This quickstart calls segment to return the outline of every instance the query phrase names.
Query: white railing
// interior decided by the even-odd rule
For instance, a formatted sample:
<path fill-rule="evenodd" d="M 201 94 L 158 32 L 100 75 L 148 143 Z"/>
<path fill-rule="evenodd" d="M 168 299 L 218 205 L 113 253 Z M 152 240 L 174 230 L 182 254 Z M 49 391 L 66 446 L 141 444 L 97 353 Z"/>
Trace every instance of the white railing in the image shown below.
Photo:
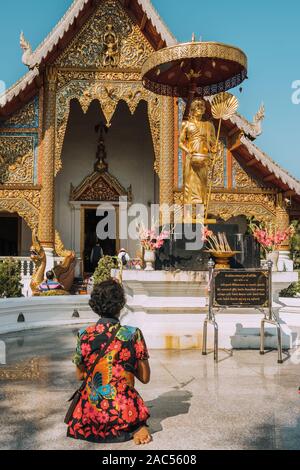
<path fill-rule="evenodd" d="M 21 281 L 23 285 L 22 292 L 22 294 L 26 297 L 31 297 L 32 293 L 30 287 L 31 278 L 33 274 L 35 267 L 34 263 L 33 262 L 30 257 L 0 257 L 0 263 L 8 259 L 12 259 L 15 261 L 19 262 L 21 267 Z M 63 258 L 58 257 L 54 257 L 54 266 L 58 265 L 59 263 L 63 261 Z"/>

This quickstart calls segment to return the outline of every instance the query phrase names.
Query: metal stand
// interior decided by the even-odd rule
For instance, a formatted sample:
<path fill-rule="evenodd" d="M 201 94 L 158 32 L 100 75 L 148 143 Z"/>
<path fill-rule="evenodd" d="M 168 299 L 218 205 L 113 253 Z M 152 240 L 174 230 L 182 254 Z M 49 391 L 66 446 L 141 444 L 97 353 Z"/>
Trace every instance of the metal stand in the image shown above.
<path fill-rule="evenodd" d="M 277 329 L 278 347 L 278 363 L 283 365 L 282 342 L 282 334 L 279 321 L 274 313 L 272 306 L 273 301 L 272 288 L 272 267 L 273 265 L 272 261 L 268 261 L 269 283 L 269 289 L 268 312 L 265 309 L 256 307 L 256 308 L 265 315 L 261 323 L 260 353 L 262 355 L 266 354 L 264 346 L 265 342 L 265 323 L 275 325 Z M 211 259 L 208 264 L 209 270 L 209 307 L 208 314 L 204 322 L 203 331 L 203 340 L 202 355 L 207 356 L 207 349 L 208 323 L 214 327 L 214 361 L 218 363 L 218 346 L 219 342 L 218 337 L 219 328 L 215 317 L 214 308 L 214 263 Z M 241 306 L 241 308 L 245 308 L 245 306 Z"/>
<path fill-rule="evenodd" d="M 265 354 L 265 349 L 264 345 L 265 341 L 265 323 L 275 325 L 277 329 L 278 347 L 278 364 L 283 364 L 282 345 L 282 334 L 280 324 L 274 313 L 272 306 L 273 301 L 272 288 L 272 269 L 273 265 L 272 261 L 268 261 L 267 265 L 269 272 L 269 305 L 268 312 L 264 312 L 264 318 L 261 322 L 260 345 L 260 354 L 263 355 Z"/>
<path fill-rule="evenodd" d="M 202 355 L 207 355 L 207 344 L 208 324 L 211 324 L 214 328 L 214 358 L 215 362 L 218 362 L 218 333 L 219 329 L 216 321 L 215 316 L 213 309 L 213 300 L 214 292 L 213 281 L 214 263 L 211 259 L 208 264 L 209 270 L 209 309 L 207 317 L 204 322 L 203 333 L 203 342 Z"/>

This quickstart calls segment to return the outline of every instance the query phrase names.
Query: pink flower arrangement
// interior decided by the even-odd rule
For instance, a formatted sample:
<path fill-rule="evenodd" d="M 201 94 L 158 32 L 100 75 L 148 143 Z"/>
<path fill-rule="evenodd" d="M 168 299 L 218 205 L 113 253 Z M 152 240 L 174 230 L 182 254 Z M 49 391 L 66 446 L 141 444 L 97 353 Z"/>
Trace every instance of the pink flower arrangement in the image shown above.
<path fill-rule="evenodd" d="M 259 242 L 262 247 L 266 252 L 270 252 L 278 250 L 281 244 L 288 240 L 293 236 L 295 232 L 295 227 L 291 226 L 286 229 L 281 231 L 279 230 L 271 224 L 260 227 L 254 224 L 250 225 L 253 235 L 255 239 Z"/>
<path fill-rule="evenodd" d="M 170 232 L 165 230 L 162 231 L 158 234 L 155 228 L 148 229 L 142 228 L 141 228 L 139 232 L 139 236 L 141 245 L 145 250 L 150 251 L 154 251 L 158 249 L 162 248 L 165 242 L 169 237 L 170 236 Z"/>

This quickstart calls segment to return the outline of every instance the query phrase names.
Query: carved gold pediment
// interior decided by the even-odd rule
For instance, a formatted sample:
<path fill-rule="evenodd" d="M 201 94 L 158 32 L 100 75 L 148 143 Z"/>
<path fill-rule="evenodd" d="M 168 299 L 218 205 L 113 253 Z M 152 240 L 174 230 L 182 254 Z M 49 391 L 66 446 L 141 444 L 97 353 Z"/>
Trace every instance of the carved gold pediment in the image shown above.
<path fill-rule="evenodd" d="M 124 68 L 141 68 L 146 59 L 150 56 L 153 51 L 152 47 L 141 32 L 139 27 L 128 15 L 118 0 L 104 0 L 99 5 L 95 12 L 91 17 L 84 25 L 71 43 L 62 54 L 56 62 L 57 67 L 69 67 L 86 68 L 93 67 L 105 69 Z"/>
<path fill-rule="evenodd" d="M 71 187 L 71 193 L 70 197 L 71 201 L 100 202 L 100 201 L 111 202 L 119 202 L 119 198 L 126 196 L 130 202 L 132 199 L 131 186 L 127 190 L 120 184 L 116 178 L 107 171 L 101 173 L 95 172 L 84 179 L 82 183 L 77 188 Z"/>

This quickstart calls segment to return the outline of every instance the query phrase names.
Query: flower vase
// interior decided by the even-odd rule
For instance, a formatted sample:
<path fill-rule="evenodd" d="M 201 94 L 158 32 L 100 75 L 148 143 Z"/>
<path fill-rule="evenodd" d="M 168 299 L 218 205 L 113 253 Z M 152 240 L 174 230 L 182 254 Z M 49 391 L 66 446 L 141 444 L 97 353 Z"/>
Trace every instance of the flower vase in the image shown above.
<path fill-rule="evenodd" d="M 274 272 L 278 272 L 278 267 L 279 255 L 279 251 L 273 251 L 269 253 L 268 252 L 266 257 L 267 261 L 272 261 L 273 265 L 272 270 Z"/>
<path fill-rule="evenodd" d="M 145 250 L 144 255 L 144 259 L 146 266 L 144 270 L 147 271 L 154 271 L 154 264 L 156 259 L 156 255 L 155 251 L 147 250 Z"/>

